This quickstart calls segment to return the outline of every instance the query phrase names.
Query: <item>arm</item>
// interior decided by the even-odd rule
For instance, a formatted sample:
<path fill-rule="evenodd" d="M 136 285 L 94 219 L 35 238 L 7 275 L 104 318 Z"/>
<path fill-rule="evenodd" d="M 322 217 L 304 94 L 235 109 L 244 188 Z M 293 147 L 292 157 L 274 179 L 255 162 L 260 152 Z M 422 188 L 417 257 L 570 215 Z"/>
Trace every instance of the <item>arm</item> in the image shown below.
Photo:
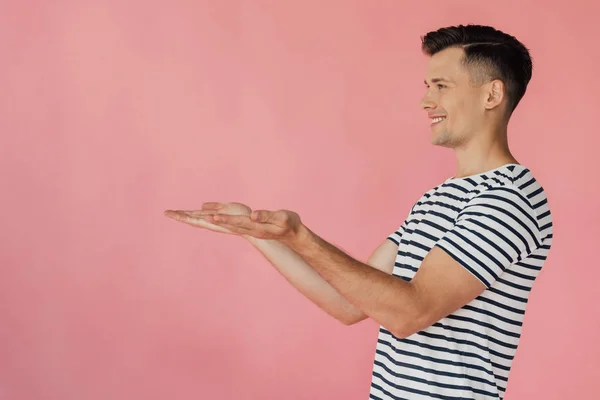
<path fill-rule="evenodd" d="M 406 337 L 428 326 L 472 300 L 485 289 L 481 282 L 439 248 L 434 248 L 422 262 L 418 272 L 410 283 L 390 274 L 356 260 L 322 239 L 307 228 L 296 213 L 287 210 L 271 211 L 262 210 L 253 212 L 252 216 L 217 215 L 207 218 L 209 222 L 216 224 L 238 234 L 263 239 L 273 239 L 285 245 L 299 255 L 326 282 L 357 309 L 383 326 L 398 337 Z M 391 241 L 383 247 L 393 246 L 396 254 L 397 245 Z"/>
<path fill-rule="evenodd" d="M 397 337 L 406 337 L 428 326 L 477 297 L 485 289 L 484 285 L 439 248 L 434 248 L 424 260 L 415 278 L 410 283 L 392 276 L 354 259 L 321 238 L 302 225 L 295 240 L 290 242 L 290 247 L 300 254 L 322 277 L 353 305 L 388 329 Z"/>
<path fill-rule="evenodd" d="M 306 297 L 323 310 L 344 324 L 349 325 L 362 321 L 368 316 L 345 298 L 296 252 L 281 242 L 274 240 L 257 239 L 251 236 L 244 236 L 255 248 L 259 250 L 287 281 Z M 367 262 L 369 266 L 387 275 L 391 275 L 397 252 L 397 245 L 386 239 L 371 255 Z"/>

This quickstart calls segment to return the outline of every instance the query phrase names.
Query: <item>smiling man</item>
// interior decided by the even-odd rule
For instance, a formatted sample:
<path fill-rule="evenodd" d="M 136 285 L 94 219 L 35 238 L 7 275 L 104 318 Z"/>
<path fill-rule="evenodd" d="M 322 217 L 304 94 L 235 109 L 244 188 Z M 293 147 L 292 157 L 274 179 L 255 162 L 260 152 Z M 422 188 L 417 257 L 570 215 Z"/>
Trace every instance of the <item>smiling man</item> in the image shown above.
<path fill-rule="evenodd" d="M 365 264 L 354 259 L 320 237 L 303 224 L 298 214 L 288 210 L 252 210 L 241 203 L 206 203 L 197 211 L 166 211 L 167 216 L 194 226 L 242 236 L 255 246 L 294 287 L 328 313 L 348 326 L 369 317 L 380 324 L 372 375 L 370 399 L 503 399 L 509 374 L 518 345 L 528 297 L 533 284 L 544 263 L 552 243 L 552 224 L 549 206 L 543 189 L 530 171 L 513 157 L 508 147 L 507 128 L 510 117 L 524 94 L 532 73 L 532 63 L 528 50 L 515 38 L 491 27 L 470 25 L 443 28 L 422 37 L 422 50 L 430 57 L 421 105 L 431 120 L 431 143 L 452 149 L 456 155 L 457 169 L 455 175 L 425 193 L 416 202 L 403 223 L 381 243 Z"/>

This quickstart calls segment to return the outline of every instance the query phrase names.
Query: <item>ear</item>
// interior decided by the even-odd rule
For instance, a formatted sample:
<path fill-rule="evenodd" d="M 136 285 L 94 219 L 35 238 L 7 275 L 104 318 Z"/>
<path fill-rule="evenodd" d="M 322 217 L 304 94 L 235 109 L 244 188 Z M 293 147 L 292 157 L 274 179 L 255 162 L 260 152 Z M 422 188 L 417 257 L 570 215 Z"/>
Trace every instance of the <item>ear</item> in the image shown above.
<path fill-rule="evenodd" d="M 486 85 L 485 100 L 485 108 L 490 110 L 499 106 L 502 102 L 504 98 L 505 88 L 504 83 L 497 79 L 490 82 Z"/>

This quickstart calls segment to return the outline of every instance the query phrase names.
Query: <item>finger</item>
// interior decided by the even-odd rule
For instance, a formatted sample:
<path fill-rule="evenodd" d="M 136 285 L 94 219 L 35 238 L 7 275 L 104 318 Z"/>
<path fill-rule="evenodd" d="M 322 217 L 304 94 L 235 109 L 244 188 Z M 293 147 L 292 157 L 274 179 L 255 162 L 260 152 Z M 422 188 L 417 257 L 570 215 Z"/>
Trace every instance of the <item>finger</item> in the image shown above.
<path fill-rule="evenodd" d="M 260 238 L 276 238 L 281 237 L 285 230 L 281 227 L 268 223 L 264 223 L 252 221 L 246 216 L 239 218 L 235 216 L 225 216 L 222 215 L 218 216 L 213 216 L 207 217 L 209 222 L 222 227 L 226 227 L 228 229 L 234 229 L 238 232 L 248 235 Z"/>
<path fill-rule="evenodd" d="M 164 210 L 164 215 L 172 219 L 179 221 L 186 218 L 187 217 L 180 212 L 182 211 L 176 210 L 166 210 L 165 212 Z"/>
<path fill-rule="evenodd" d="M 241 227 L 251 228 L 251 224 L 253 223 L 248 216 L 235 215 L 225 214 L 213 214 L 215 215 L 206 216 L 206 218 L 219 224 L 228 224 L 235 225 Z"/>
<path fill-rule="evenodd" d="M 186 211 L 182 211 L 187 215 L 194 217 L 203 217 L 205 216 L 214 215 L 218 213 L 218 211 L 208 210 L 184 210 Z"/>
<path fill-rule="evenodd" d="M 257 210 L 251 213 L 251 220 L 262 223 L 266 223 L 270 222 L 273 213 L 267 210 Z"/>
<path fill-rule="evenodd" d="M 164 214 L 168 217 L 177 221 L 188 223 L 198 223 L 199 217 L 195 216 L 187 215 L 185 211 L 179 210 L 166 210 Z"/>
<path fill-rule="evenodd" d="M 223 208 L 225 206 L 221 203 L 217 202 L 206 202 L 202 204 L 202 210 L 219 210 Z"/>
<path fill-rule="evenodd" d="M 191 215 L 187 214 L 187 212 L 182 210 L 166 210 L 164 214 L 168 217 L 175 220 L 182 222 L 190 223 L 194 223 L 196 224 L 200 221 L 204 219 L 204 217 Z"/>
<path fill-rule="evenodd" d="M 165 215 L 175 220 L 186 224 L 196 228 L 201 228 L 208 229 L 213 231 L 227 233 L 231 233 L 225 228 L 221 226 L 215 224 L 210 221 L 210 216 L 195 217 L 186 215 L 184 211 L 178 210 L 165 210 Z"/>
<path fill-rule="evenodd" d="M 237 226 L 236 225 L 222 224 L 217 225 L 222 228 L 226 229 L 232 233 L 238 235 L 246 235 L 253 236 L 257 234 L 257 232 L 246 228 Z"/>

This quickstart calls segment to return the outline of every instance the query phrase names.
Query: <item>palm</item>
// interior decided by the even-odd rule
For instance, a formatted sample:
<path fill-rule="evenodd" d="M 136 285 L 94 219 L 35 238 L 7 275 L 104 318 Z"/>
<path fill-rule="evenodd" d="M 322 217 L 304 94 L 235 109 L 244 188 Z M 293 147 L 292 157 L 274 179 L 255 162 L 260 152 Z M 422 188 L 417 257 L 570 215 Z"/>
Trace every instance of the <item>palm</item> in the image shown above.
<path fill-rule="evenodd" d="M 235 202 L 223 203 L 217 203 L 209 202 L 203 204 L 201 210 L 182 211 L 180 210 L 177 211 L 169 210 L 165 212 L 166 216 L 192 226 L 207 229 L 212 231 L 230 234 L 236 234 L 226 228 L 216 225 L 205 220 L 205 216 L 210 216 L 218 214 L 223 215 L 250 216 L 252 212 L 251 208 L 244 204 Z"/>

